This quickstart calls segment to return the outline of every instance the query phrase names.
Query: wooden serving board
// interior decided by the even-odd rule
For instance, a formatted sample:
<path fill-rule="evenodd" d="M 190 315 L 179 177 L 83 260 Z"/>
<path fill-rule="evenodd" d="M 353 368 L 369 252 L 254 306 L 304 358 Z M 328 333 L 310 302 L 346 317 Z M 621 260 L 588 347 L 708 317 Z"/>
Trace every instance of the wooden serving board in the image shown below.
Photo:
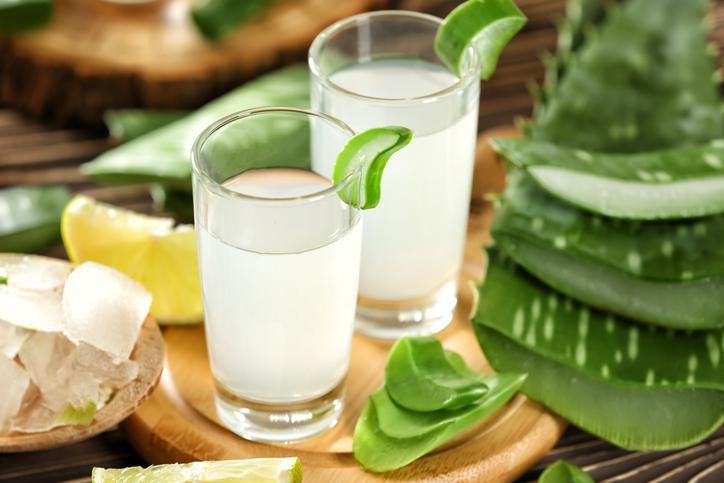
<path fill-rule="evenodd" d="M 387 0 L 280 0 L 253 21 L 243 26 L 219 43 L 210 43 L 200 36 L 187 15 L 194 0 L 155 0 L 145 3 L 115 4 L 107 0 L 56 0 L 55 15 L 49 24 L 35 31 L 5 39 L 0 38 L 0 103 L 60 122 L 75 121 L 98 124 L 105 109 L 117 107 L 189 108 L 198 106 L 247 79 L 292 58 L 301 60 L 314 37 L 327 26 L 337 20 L 370 9 L 385 6 Z"/>
<path fill-rule="evenodd" d="M 378 475 L 365 472 L 355 461 L 351 453 L 354 425 L 369 395 L 382 384 L 384 367 L 390 344 L 358 335 L 354 336 L 350 369 L 347 379 L 345 409 L 337 427 L 318 438 L 294 445 L 275 446 L 249 442 L 221 427 L 214 409 L 212 381 L 206 351 L 203 326 L 166 328 L 164 333 L 167 346 L 166 369 L 159 387 L 142 407 L 123 424 L 128 438 L 139 453 L 152 464 L 198 460 L 295 456 L 301 457 L 306 481 L 339 481 L 352 482 L 393 480 L 416 481 L 511 481 L 540 459 L 554 446 L 565 428 L 565 423 L 522 395 L 518 396 L 477 427 L 438 451 L 394 472 Z M 471 216 L 463 272 L 460 279 L 459 300 L 453 323 L 440 336 L 445 346 L 460 353 L 473 368 L 483 371 L 491 371 L 480 350 L 469 322 L 473 296 L 470 282 L 483 276 L 483 257 L 480 248 L 487 239 L 492 210 L 488 208 Z"/>

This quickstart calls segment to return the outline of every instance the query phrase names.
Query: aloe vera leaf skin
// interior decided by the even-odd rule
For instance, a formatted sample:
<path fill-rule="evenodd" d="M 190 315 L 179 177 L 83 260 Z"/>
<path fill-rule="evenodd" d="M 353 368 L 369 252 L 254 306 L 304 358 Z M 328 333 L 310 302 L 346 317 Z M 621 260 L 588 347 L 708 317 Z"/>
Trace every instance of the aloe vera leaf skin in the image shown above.
<path fill-rule="evenodd" d="M 6 33 L 13 34 L 40 27 L 51 20 L 54 10 L 54 4 L 53 0 L 0 0 L 0 33 Z"/>
<path fill-rule="evenodd" d="M 549 195 L 520 173 L 510 174 L 508 187 L 498 208 L 492 229 L 521 237 L 536 243 L 556 248 L 577 258 L 589 260 L 641 279 L 672 282 L 693 280 L 724 275 L 724 246 L 721 241 L 724 237 L 724 216 L 714 216 L 696 220 L 641 222 L 612 219 L 590 215 Z"/>
<path fill-rule="evenodd" d="M 498 331 L 529 350 L 604 382 L 613 381 L 645 388 L 657 387 L 674 388 L 702 388 L 724 390 L 724 330 L 685 332 L 643 326 L 628 320 L 593 310 L 558 294 L 534 279 L 512 264 L 504 262 L 496 251 L 490 251 L 487 275 L 480 289 L 478 309 L 474 317 L 475 322 Z"/>
<path fill-rule="evenodd" d="M 640 279 L 584 258 L 577 258 L 561 250 L 499 231 L 494 234 L 497 247 L 545 284 L 575 299 L 599 309 L 639 321 L 663 327 L 684 330 L 698 330 L 724 328 L 724 305 L 721 300 L 724 295 L 724 277 L 703 278 L 691 281 L 673 282 L 660 282 Z"/>
<path fill-rule="evenodd" d="M 526 375 L 516 374 L 499 374 L 490 378 L 491 389 L 480 402 L 463 409 L 452 412 L 448 411 L 439 411 L 447 415 L 448 422 L 442 425 L 433 423 L 434 429 L 426 430 L 430 422 L 425 413 L 418 413 L 404 409 L 394 403 L 382 393 L 376 393 L 377 398 L 370 398 L 362 413 L 355 428 L 353 449 L 355 458 L 366 469 L 375 472 L 391 471 L 406 465 L 451 440 L 491 414 L 512 398 L 526 379 Z M 383 431 L 383 427 L 393 433 L 420 433 L 421 436 L 406 438 L 393 438 Z M 377 407 L 375 401 L 380 398 L 387 404 Z M 404 421 L 410 426 L 404 429 L 399 421 Z M 386 426 L 379 425 L 383 421 Z"/>
<path fill-rule="evenodd" d="M 159 128 L 165 126 L 174 122 L 189 114 L 189 111 L 171 110 L 127 109 L 115 109 L 104 112 L 103 119 L 111 137 L 117 141 L 123 143 L 139 137 Z"/>
<path fill-rule="evenodd" d="M 487 385 L 478 377 L 461 373 L 449 360 L 439 341 L 433 337 L 407 337 L 397 341 L 390 351 L 385 370 L 386 389 L 391 398 L 401 406 L 414 411 L 434 411 L 446 408 L 457 408 L 465 406 L 479 399 L 488 391 Z"/>
<path fill-rule="evenodd" d="M 272 0 L 205 0 L 194 5 L 191 10 L 191 17 L 199 32 L 210 41 L 218 41 L 242 24 L 249 20 L 271 5 Z"/>
<path fill-rule="evenodd" d="M 66 188 L 58 186 L 49 187 L 13 187 L 0 190 L 0 223 L 0 252 L 35 253 L 56 243 L 60 238 L 60 220 L 63 209 L 71 198 L 71 194 Z"/>
<path fill-rule="evenodd" d="M 175 122 L 108 151 L 82 167 L 83 172 L 100 181 L 111 184 L 123 184 L 159 182 L 177 189 L 191 190 L 191 167 L 190 156 L 192 144 L 201 131 L 220 118 L 237 111 L 263 105 L 277 105 L 302 108 L 309 106 L 309 74 L 306 66 L 298 65 L 278 70 L 247 83 L 209 103 L 198 110 Z M 289 129 L 289 123 L 282 123 L 279 131 L 252 129 L 243 137 L 232 141 L 226 136 L 229 143 L 225 148 L 215 147 L 222 153 L 228 153 L 236 149 L 267 153 L 263 161 L 269 165 L 285 166 L 289 164 L 302 165 L 309 162 L 303 151 L 292 156 L 284 147 L 289 145 L 298 146 L 309 142 L 309 130 Z"/>
<path fill-rule="evenodd" d="M 534 138 L 568 146 L 602 152 L 640 152 L 687 144 L 696 144 L 722 137 L 724 126 L 719 108 L 720 102 L 714 76 L 716 69 L 715 59 L 707 53 L 707 29 L 703 21 L 707 1 L 655 0 L 629 0 L 620 7 L 611 8 L 605 22 L 576 54 L 576 62 L 569 66 L 552 99 L 536 112 L 536 118 L 529 131 Z"/>
<path fill-rule="evenodd" d="M 538 483 L 596 483 L 588 474 L 578 467 L 563 460 L 559 460 L 546 468 L 540 476 Z"/>
<path fill-rule="evenodd" d="M 155 207 L 158 211 L 172 213 L 176 222 L 191 224 L 194 222 L 193 201 L 192 195 L 184 190 L 180 190 L 159 184 L 151 184 L 150 191 Z"/>
<path fill-rule="evenodd" d="M 669 450 L 683 448 L 699 442 L 718 429 L 724 421 L 724 392 L 705 389 L 646 388 L 632 385 L 621 385 L 614 381 L 603 381 L 530 351 L 494 330 L 474 323 L 476 334 L 487 359 L 496 370 L 527 372 L 529 376 L 521 389 L 524 393 L 581 428 L 624 449 L 633 450 Z"/>

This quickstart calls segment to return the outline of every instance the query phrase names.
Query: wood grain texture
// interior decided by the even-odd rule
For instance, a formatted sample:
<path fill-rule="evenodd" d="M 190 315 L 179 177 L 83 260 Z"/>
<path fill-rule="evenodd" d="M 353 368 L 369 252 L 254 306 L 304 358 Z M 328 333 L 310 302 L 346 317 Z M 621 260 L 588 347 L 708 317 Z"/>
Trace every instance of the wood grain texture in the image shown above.
<path fill-rule="evenodd" d="M 197 106 L 259 73 L 291 59 L 302 59 L 310 42 L 322 29 L 336 20 L 385 4 L 385 0 L 281 0 L 251 22 L 243 26 L 219 43 L 209 43 L 197 32 L 188 15 L 192 0 L 158 0 L 145 4 L 115 4 L 102 0 L 57 0 L 53 21 L 40 29 L 0 41 L 0 102 L 35 115 L 62 122 L 72 121 L 99 123 L 104 110 L 115 107 L 141 106 L 163 108 L 185 108 Z"/>
<path fill-rule="evenodd" d="M 364 472 L 351 456 L 354 427 L 368 396 L 383 384 L 384 365 L 391 343 L 354 335 L 350 368 L 347 378 L 345 408 L 339 424 L 332 430 L 310 441 L 284 446 L 263 445 L 246 441 L 223 429 L 216 415 L 213 396 L 213 384 L 207 356 L 203 327 L 168 327 L 164 332 L 167 348 L 165 378 L 158 390 L 125 424 L 131 442 L 146 459 L 155 463 L 197 459 L 242 458 L 271 456 L 298 455 L 302 460 L 306 476 L 312 481 L 344 481 L 351 482 L 400 480 L 413 481 L 511 481 L 544 456 L 559 438 L 566 424 L 521 394 L 455 443 L 394 472 L 379 476 Z M 488 227 L 493 213 L 489 206 L 471 215 L 464 268 L 460 278 L 459 301 L 452 324 L 439 335 L 446 347 L 460 353 L 474 369 L 487 372 L 493 371 L 483 357 L 469 322 L 473 293 L 469 282 L 482 278 L 484 262 L 480 247 L 488 239 Z"/>
<path fill-rule="evenodd" d="M 33 451 L 55 448 L 88 439 L 115 426 L 135 411 L 149 396 L 158 383 L 163 366 L 164 342 L 159 328 L 150 315 L 143 324 L 139 337 L 130 358 L 140 364 L 138 377 L 116 392 L 111 401 L 96 414 L 92 423 L 87 426 L 61 426 L 48 431 L 37 433 L 0 433 L 0 453 L 13 453 Z M 0 254 L 2 258 L 16 258 L 20 255 Z"/>

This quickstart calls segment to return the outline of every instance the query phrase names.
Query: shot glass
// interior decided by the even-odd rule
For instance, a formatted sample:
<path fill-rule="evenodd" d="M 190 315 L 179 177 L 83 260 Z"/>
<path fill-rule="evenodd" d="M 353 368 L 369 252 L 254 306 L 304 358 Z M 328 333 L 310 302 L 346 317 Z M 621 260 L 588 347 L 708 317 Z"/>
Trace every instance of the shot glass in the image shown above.
<path fill-rule="evenodd" d="M 478 56 L 472 47 L 466 52 L 460 77 L 449 70 L 436 55 L 433 42 L 442 19 L 429 15 L 402 11 L 380 11 L 350 17 L 329 27 L 316 38 L 308 52 L 312 83 L 311 94 L 313 108 L 342 120 L 357 131 L 380 125 L 403 125 L 413 130 L 415 137 L 408 146 L 389 161 L 382 182 L 382 201 L 376 209 L 364 213 L 365 227 L 356 326 L 360 332 L 379 338 L 392 339 L 405 335 L 434 334 L 448 325 L 457 302 L 457 279 L 464 251 L 476 139 L 480 90 Z M 313 129 L 312 142 L 317 152 L 326 150 L 327 126 L 319 125 Z M 329 155 L 313 159 L 315 168 L 329 161 Z"/>
<path fill-rule="evenodd" d="M 231 430 L 246 439 L 267 442 L 293 442 L 311 437 L 335 425 L 343 408 L 344 380 L 348 368 L 358 285 L 362 230 L 359 207 L 344 203 L 337 193 L 357 182 L 354 173 L 336 185 L 311 166 L 310 131 L 312 125 L 325 124 L 327 153 L 337 153 L 354 133 L 344 123 L 323 114 L 293 108 L 259 108 L 233 114 L 217 121 L 200 134 L 193 147 L 193 195 L 199 259 L 205 314 L 205 334 L 215 387 L 216 408 L 220 420 Z"/>

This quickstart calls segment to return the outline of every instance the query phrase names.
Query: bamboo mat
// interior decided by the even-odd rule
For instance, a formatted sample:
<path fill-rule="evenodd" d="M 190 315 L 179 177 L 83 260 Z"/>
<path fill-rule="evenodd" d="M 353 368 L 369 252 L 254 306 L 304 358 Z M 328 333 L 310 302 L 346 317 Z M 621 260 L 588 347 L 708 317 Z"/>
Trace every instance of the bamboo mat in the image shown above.
<path fill-rule="evenodd" d="M 22 184 L 66 184 L 74 191 L 88 194 L 98 199 L 143 212 L 153 212 L 151 199 L 145 187 L 106 187 L 97 185 L 79 172 L 78 165 L 91 159 L 111 146 L 102 131 L 46 125 L 0 106 L 0 187 Z M 550 454 L 519 481 L 534 481 L 547 465 L 562 458 L 582 467 L 598 481 L 613 482 L 625 481 L 678 483 L 688 481 L 702 483 L 724 482 L 724 427 L 704 442 L 686 450 L 667 452 L 627 452 L 574 428 L 570 428 Z M 526 28 L 505 51 L 495 76 L 483 86 L 479 125 L 481 130 L 500 124 L 510 124 L 515 117 L 530 115 L 532 104 L 529 88 L 531 83 L 542 81 L 543 69 L 540 59 L 544 52 L 553 50 L 555 43 L 555 22 L 563 15 L 565 0 L 517 0 L 530 20 Z M 57 450 L 28 454 L 0 455 L 0 482 L 19 481 L 26 483 L 70 480 L 87 481 L 93 466 L 126 466 L 144 463 L 127 444 L 119 431 L 112 431 L 88 441 Z M 444 16 L 456 2 L 445 0 L 401 0 L 395 3 L 401 8 L 425 11 Z M 724 45 L 724 0 L 719 0 L 712 16 L 716 26 L 713 37 L 718 45 Z M 62 246 L 50 250 L 51 255 L 64 256 Z"/>

